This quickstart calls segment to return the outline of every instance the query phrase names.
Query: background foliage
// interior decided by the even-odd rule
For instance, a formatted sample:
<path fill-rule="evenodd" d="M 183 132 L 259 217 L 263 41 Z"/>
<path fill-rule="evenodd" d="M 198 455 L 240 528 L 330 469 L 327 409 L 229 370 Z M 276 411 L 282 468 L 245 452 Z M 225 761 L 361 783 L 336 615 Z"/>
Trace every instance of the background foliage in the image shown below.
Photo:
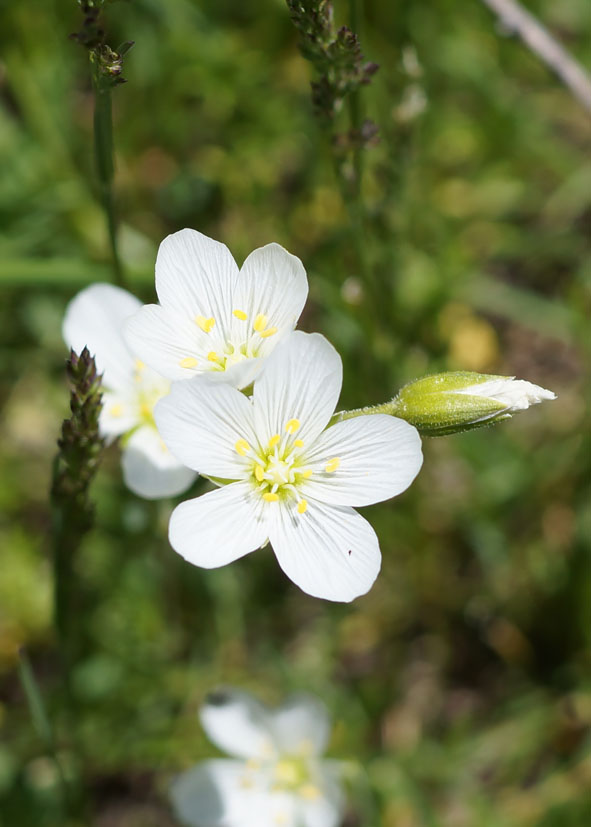
<path fill-rule="evenodd" d="M 173 826 L 165 791 L 173 773 L 212 753 L 194 714 L 205 693 L 218 683 L 239 684 L 273 703 L 292 689 L 306 688 L 326 698 L 336 719 L 331 755 L 360 762 L 353 774 L 349 827 L 578 827 L 591 822 L 591 733 L 589 517 L 589 463 L 583 377 L 588 355 L 584 316 L 589 307 L 591 200 L 590 123 L 581 108 L 522 45 L 505 35 L 480 3 L 366 0 L 359 25 L 363 52 L 381 68 L 359 97 L 365 114 L 378 124 L 380 141 L 363 152 L 363 188 L 353 207 L 345 203 L 352 158 L 312 115 L 309 66 L 301 56 L 286 6 L 277 0 L 124 1 L 106 7 L 108 42 L 136 41 L 124 64 L 128 83 L 113 90 L 121 253 L 130 286 L 142 299 L 153 299 L 153 263 L 160 239 L 186 225 L 226 242 L 240 261 L 255 247 L 275 239 L 304 260 L 312 294 L 301 326 L 326 333 L 344 357 L 343 408 L 383 401 L 409 379 L 434 370 L 460 368 L 521 376 L 557 391 L 559 399 L 493 429 L 424 442 L 425 465 L 415 485 L 397 500 L 365 510 L 381 538 L 384 570 L 370 594 L 351 605 L 333 605 L 306 597 L 281 574 L 269 549 L 209 573 L 189 566 L 167 546 L 165 525 L 173 503 L 140 501 L 122 486 L 116 447 L 109 449 L 93 488 L 98 517 L 76 560 L 79 656 L 72 678 L 73 727 L 64 712 L 51 610 L 49 479 L 61 421 L 68 411 L 60 323 L 66 302 L 85 284 L 110 278 L 108 246 L 92 160 L 92 93 L 86 52 L 66 36 L 80 27 L 80 12 L 73 0 L 26 0 L 0 9 L 0 334 L 1 338 L 0 823 L 19 827 L 60 825 L 57 772 L 31 722 L 16 668 L 18 647 L 26 647 L 45 698 L 66 775 L 77 750 L 83 757 L 88 823 L 96 827 Z M 528 4 L 581 60 L 590 55 L 591 21 L 586 0 L 537 0 Z M 347 23 L 348 5 L 336 2 L 337 20 Z M 345 109 L 336 130 L 348 129 Z"/>

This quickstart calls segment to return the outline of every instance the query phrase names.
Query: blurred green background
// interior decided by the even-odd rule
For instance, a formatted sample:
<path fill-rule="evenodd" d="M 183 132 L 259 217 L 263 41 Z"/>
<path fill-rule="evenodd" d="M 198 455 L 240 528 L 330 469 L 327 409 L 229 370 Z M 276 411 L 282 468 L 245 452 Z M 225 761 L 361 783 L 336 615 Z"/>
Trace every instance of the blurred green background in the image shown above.
<path fill-rule="evenodd" d="M 188 225 L 227 243 L 240 263 L 254 247 L 277 240 L 306 263 L 311 297 L 300 326 L 325 333 L 344 357 L 343 408 L 382 402 L 412 377 L 457 368 L 520 376 L 554 390 L 559 398 L 495 428 L 424 442 L 425 464 L 415 485 L 395 501 L 364 510 L 380 536 L 384 569 L 368 597 L 340 606 L 306 597 L 282 575 L 269 548 L 216 572 L 192 568 L 171 550 L 165 536 L 172 502 L 142 502 L 122 486 L 116 446 L 110 448 L 94 485 L 96 524 L 75 561 L 82 652 L 74 671 L 75 727 L 66 726 L 51 612 L 50 515 L 47 494 L 56 440 L 68 404 L 60 326 L 65 304 L 83 285 L 110 278 L 108 244 L 93 170 L 91 94 L 87 53 L 67 36 L 81 27 L 75 0 L 26 0 L 0 7 L 0 429 L 0 824 L 15 827 L 63 825 L 55 768 L 32 724 L 16 668 L 18 647 L 26 647 L 55 727 L 60 757 L 68 773 L 75 747 L 82 755 L 89 824 L 95 827 L 174 826 L 165 791 L 174 773 L 216 752 L 201 732 L 195 713 L 206 692 L 219 683 L 237 684 L 274 703 L 293 689 L 306 688 L 327 700 L 336 721 L 331 756 L 357 761 L 364 768 L 353 777 L 347 827 L 581 827 L 591 823 L 591 604 L 588 422 L 586 416 L 591 215 L 591 128 L 582 107 L 517 40 L 507 37 L 480 2 L 364 0 L 360 23 L 363 53 L 382 67 L 362 95 L 364 114 L 378 123 L 380 142 L 365 152 L 361 223 L 355 240 L 335 172 L 330 136 L 315 122 L 309 97 L 310 68 L 298 52 L 297 37 L 282 0 L 135 0 L 106 6 L 108 42 L 136 41 L 124 64 L 128 84 L 115 89 L 116 187 L 121 250 L 130 289 L 151 301 L 156 247 L 166 234 Z M 533 0 L 527 4 L 580 60 L 590 62 L 591 26 L 588 0 Z M 337 20 L 347 23 L 348 3 L 335 1 Z M 336 130 L 348 129 L 344 110 Z"/>

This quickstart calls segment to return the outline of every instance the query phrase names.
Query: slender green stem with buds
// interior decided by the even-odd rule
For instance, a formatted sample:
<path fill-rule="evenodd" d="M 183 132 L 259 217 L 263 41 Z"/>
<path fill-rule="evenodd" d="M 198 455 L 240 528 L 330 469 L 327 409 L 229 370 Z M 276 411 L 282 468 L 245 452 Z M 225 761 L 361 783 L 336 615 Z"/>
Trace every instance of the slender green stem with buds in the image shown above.
<path fill-rule="evenodd" d="M 99 418 L 101 407 L 101 378 L 97 373 L 95 361 L 86 347 L 78 357 L 73 350 L 67 363 L 67 373 L 71 391 L 70 398 L 71 417 L 63 421 L 61 437 L 58 441 L 59 451 L 54 461 L 51 494 L 53 558 L 54 564 L 54 613 L 56 629 L 60 643 L 67 686 L 71 664 L 75 653 L 74 639 L 74 603 L 76 591 L 73 586 L 75 560 L 82 538 L 92 528 L 94 509 L 89 496 L 89 487 L 98 467 L 105 443 L 99 435 Z"/>

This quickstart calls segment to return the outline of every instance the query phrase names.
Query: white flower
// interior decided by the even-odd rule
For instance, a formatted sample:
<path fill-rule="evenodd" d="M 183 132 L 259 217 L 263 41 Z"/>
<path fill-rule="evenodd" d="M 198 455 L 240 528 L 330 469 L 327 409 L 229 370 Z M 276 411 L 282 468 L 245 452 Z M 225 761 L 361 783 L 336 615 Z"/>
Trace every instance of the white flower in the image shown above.
<path fill-rule="evenodd" d="M 234 758 L 204 761 L 180 776 L 172 785 L 171 796 L 177 814 L 183 823 L 192 827 L 338 827 L 343 816 L 344 796 L 339 781 L 341 770 L 339 762 L 319 759 L 328 744 L 330 725 L 325 706 L 314 697 L 302 694 L 293 696 L 275 710 L 268 709 L 247 693 L 236 690 L 224 690 L 212 695 L 200 712 L 203 727 L 213 743 Z"/>
<path fill-rule="evenodd" d="M 420 437 L 412 425 L 388 415 L 361 416 L 326 427 L 335 408 L 342 384 L 342 364 L 337 352 L 322 335 L 294 332 L 276 348 L 254 386 L 252 399 L 231 387 L 202 379 L 174 384 L 170 395 L 156 405 L 155 418 L 163 439 L 179 461 L 226 485 L 180 505 L 172 514 L 168 533 L 172 547 L 193 564 L 209 568 L 222 566 L 270 542 L 282 569 L 303 590 L 311 595 L 337 601 L 350 601 L 370 588 L 378 573 L 381 559 L 377 537 L 370 524 L 350 506 L 362 506 L 384 500 L 404 491 L 414 479 L 422 463 Z"/>
<path fill-rule="evenodd" d="M 124 435 L 122 464 L 124 479 L 127 486 L 138 495 L 150 499 L 174 495 L 186 490 L 196 476 L 194 471 L 182 465 L 168 450 L 157 433 L 152 413 L 156 402 L 169 392 L 170 382 L 157 374 L 132 355 L 124 340 L 122 330 L 125 321 L 142 306 L 139 300 L 123 289 L 107 284 L 95 284 L 81 291 L 68 305 L 63 324 L 63 336 L 68 346 L 79 354 L 86 345 L 94 356 L 99 373 L 103 373 L 103 403 L 99 423 L 100 434 L 110 441 Z"/>
<path fill-rule="evenodd" d="M 282 337 L 293 330 L 302 311 L 308 292 L 306 273 L 300 260 L 276 244 L 270 244 L 254 251 L 247 257 L 240 271 L 226 246 L 194 230 L 185 229 L 165 238 L 160 246 L 156 263 L 156 289 L 160 304 L 144 306 L 128 324 L 126 336 L 131 348 L 155 370 L 172 380 L 181 380 L 204 374 L 242 389 L 251 384 L 265 359 Z"/>
<path fill-rule="evenodd" d="M 556 393 L 524 380 L 517 380 L 513 377 L 495 377 L 490 380 L 478 383 L 463 388 L 459 388 L 454 392 L 475 396 L 485 397 L 489 399 L 493 399 L 505 406 L 504 415 L 528 409 L 531 405 L 540 403 L 547 400 L 552 400 L 556 398 Z"/>

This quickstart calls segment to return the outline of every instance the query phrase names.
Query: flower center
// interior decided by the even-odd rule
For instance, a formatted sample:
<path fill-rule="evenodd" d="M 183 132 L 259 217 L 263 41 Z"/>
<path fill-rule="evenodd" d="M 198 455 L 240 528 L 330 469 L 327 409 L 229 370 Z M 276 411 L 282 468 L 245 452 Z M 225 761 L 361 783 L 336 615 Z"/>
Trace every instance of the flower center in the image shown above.
<path fill-rule="evenodd" d="M 201 371 L 224 371 L 235 364 L 245 360 L 258 357 L 261 344 L 266 339 L 276 334 L 278 329 L 270 324 L 267 316 L 263 313 L 259 313 L 250 319 L 247 313 L 240 309 L 234 309 L 231 314 L 241 323 L 233 338 L 224 343 L 222 351 L 210 350 L 204 358 L 199 359 L 194 356 L 183 357 L 178 363 L 180 367 L 189 370 L 197 368 Z M 210 334 L 216 327 L 216 321 L 214 317 L 206 317 L 199 315 L 193 319 L 197 327 L 206 334 Z"/>
<path fill-rule="evenodd" d="M 252 482 L 264 501 L 270 503 L 294 500 L 298 514 L 304 514 L 308 507 L 307 500 L 301 497 L 300 490 L 302 482 L 310 478 L 315 471 L 305 463 L 304 441 L 295 437 L 300 428 L 300 420 L 293 418 L 287 421 L 282 434 L 274 434 L 263 447 L 254 450 L 245 439 L 238 439 L 234 446 L 237 453 L 249 460 L 248 477 Z M 340 467 L 340 458 L 336 457 L 328 462 L 322 470 L 326 473 L 333 473 Z"/>

